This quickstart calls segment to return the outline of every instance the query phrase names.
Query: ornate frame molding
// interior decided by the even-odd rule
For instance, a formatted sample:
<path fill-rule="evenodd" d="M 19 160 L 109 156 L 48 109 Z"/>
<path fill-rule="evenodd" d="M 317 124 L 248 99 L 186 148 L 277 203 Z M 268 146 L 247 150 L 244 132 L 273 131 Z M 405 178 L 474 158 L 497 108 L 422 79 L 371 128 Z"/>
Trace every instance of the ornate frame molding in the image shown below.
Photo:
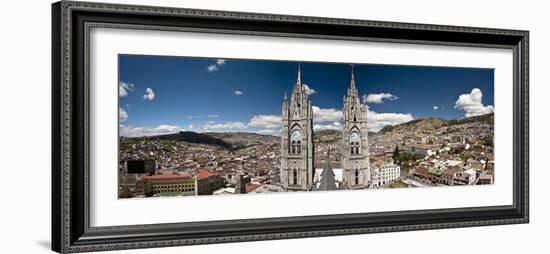
<path fill-rule="evenodd" d="M 218 11 L 130 5 L 62 1 L 52 4 L 52 250 L 65 253 L 232 242 L 282 239 L 432 229 L 524 223 L 529 222 L 529 103 L 528 78 L 529 66 L 528 31 L 389 22 Z M 247 35 L 370 41 L 514 49 L 514 206 L 482 207 L 356 214 L 310 216 L 185 223 L 100 227 L 90 227 L 89 222 L 88 159 L 89 113 L 88 88 L 89 30 L 93 27 L 238 34 Z"/>

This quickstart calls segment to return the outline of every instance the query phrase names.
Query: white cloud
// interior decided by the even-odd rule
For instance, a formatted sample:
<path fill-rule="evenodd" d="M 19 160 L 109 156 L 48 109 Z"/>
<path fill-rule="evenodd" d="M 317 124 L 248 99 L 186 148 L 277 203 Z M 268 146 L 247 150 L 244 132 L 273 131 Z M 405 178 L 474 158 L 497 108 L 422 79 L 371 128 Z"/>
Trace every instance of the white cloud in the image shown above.
<path fill-rule="evenodd" d="M 398 97 L 392 94 L 388 93 L 381 93 L 377 94 L 372 94 L 364 95 L 363 97 L 363 101 L 367 103 L 369 103 L 380 104 L 384 102 L 384 100 L 390 100 L 390 101 L 398 99 Z"/>
<path fill-rule="evenodd" d="M 128 119 L 128 115 L 127 111 L 119 107 L 119 122 L 124 122 Z"/>
<path fill-rule="evenodd" d="M 385 126 L 390 125 L 394 125 L 403 123 L 408 122 L 414 119 L 411 114 L 393 113 L 378 113 L 367 109 L 367 127 L 369 131 L 377 132 Z M 343 117 L 343 112 L 339 110 L 330 108 L 326 109 L 322 109 L 316 106 L 312 106 L 314 114 L 313 118 L 314 124 L 314 130 L 321 130 L 325 129 L 340 130 L 342 127 L 341 121 Z"/>
<path fill-rule="evenodd" d="M 144 99 L 147 100 L 151 101 L 155 98 L 155 94 L 153 90 L 149 87 L 145 90 L 145 94 L 143 96 Z"/>
<path fill-rule="evenodd" d="M 209 65 L 207 68 L 208 72 L 213 72 L 219 70 L 216 64 L 211 64 L 213 65 Z"/>
<path fill-rule="evenodd" d="M 133 127 L 124 125 L 120 125 L 119 127 L 120 133 L 121 136 L 128 137 L 153 136 L 158 135 L 169 134 L 176 133 L 180 131 L 184 131 L 184 129 L 178 126 L 168 125 L 163 125 L 160 125 L 159 126 L 154 128 L 140 127 Z"/>
<path fill-rule="evenodd" d="M 193 124 L 189 124 L 188 127 L 189 131 L 190 130 L 194 128 L 194 125 Z"/>
<path fill-rule="evenodd" d="M 239 90 L 235 90 L 234 93 L 236 96 L 243 95 L 244 93 L 243 92 Z"/>
<path fill-rule="evenodd" d="M 280 131 L 282 130 L 278 129 L 280 130 L 268 129 L 262 129 L 257 131 L 256 132 L 256 133 L 261 134 L 268 135 L 272 135 L 276 136 L 280 135 Z"/>
<path fill-rule="evenodd" d="M 367 115 L 367 129 L 373 132 L 377 132 L 386 126 L 391 125 L 391 126 L 399 124 L 408 122 L 414 120 L 413 116 L 411 114 L 393 113 L 379 113 L 372 111 L 368 110 Z"/>
<path fill-rule="evenodd" d="M 130 91 L 133 91 L 135 87 L 134 84 L 124 82 L 120 81 L 119 84 L 119 96 L 122 97 L 126 97 Z"/>
<path fill-rule="evenodd" d="M 207 71 L 211 73 L 219 70 L 221 66 L 225 64 L 226 62 L 226 60 L 224 59 L 217 59 L 215 63 L 212 64 L 207 67 Z"/>
<path fill-rule="evenodd" d="M 203 127 L 203 131 L 224 130 L 233 130 L 254 132 L 262 134 L 279 134 L 282 123 L 282 118 L 278 115 L 254 115 L 248 123 L 238 122 L 232 122 L 218 123 L 211 121 L 206 122 Z M 331 108 L 323 109 L 316 106 L 312 106 L 314 114 L 313 118 L 314 124 L 313 126 L 314 130 L 341 130 L 342 126 L 341 121 L 343 117 L 342 111 Z M 408 122 L 414 119 L 411 114 L 391 113 L 379 113 L 372 111 L 368 111 L 367 116 L 368 125 L 367 126 L 368 130 L 377 132 L 385 126 L 390 125 L 394 125 Z"/>
<path fill-rule="evenodd" d="M 343 112 L 340 110 L 335 109 L 331 108 L 324 109 L 320 108 L 317 106 L 312 106 L 313 114 L 313 118 L 314 122 L 320 122 L 318 123 L 325 122 L 333 122 L 341 120 L 343 117 Z"/>
<path fill-rule="evenodd" d="M 341 130 L 342 128 L 342 124 L 339 122 L 331 122 L 333 123 L 323 124 L 314 124 L 313 127 L 314 130 Z"/>
<path fill-rule="evenodd" d="M 439 109 L 439 106 L 433 106 L 433 110 L 436 111 Z"/>
<path fill-rule="evenodd" d="M 208 115 L 189 115 L 187 118 L 191 120 L 192 119 L 198 119 L 205 118 L 212 119 L 220 117 L 216 114 L 210 114 Z"/>
<path fill-rule="evenodd" d="M 306 93 L 309 95 L 315 94 L 317 92 L 312 88 L 310 88 L 307 84 L 303 84 L 306 90 Z"/>
<path fill-rule="evenodd" d="M 280 128 L 282 124 L 282 118 L 281 116 L 271 115 L 257 115 L 252 117 L 248 125 L 248 126 L 253 127 L 267 129 L 276 128 Z"/>
<path fill-rule="evenodd" d="M 475 88 L 468 94 L 464 94 L 460 95 L 458 99 L 455 103 L 455 108 L 465 111 L 465 117 L 469 117 L 491 113 L 494 111 L 494 107 L 491 105 L 484 106 L 482 103 L 482 99 L 483 95 L 481 90 L 479 88 Z"/>
<path fill-rule="evenodd" d="M 245 129 L 247 128 L 247 125 L 245 123 L 236 121 L 238 122 L 229 122 L 221 123 L 209 124 L 205 124 L 203 127 L 204 130 L 218 130 Z"/>

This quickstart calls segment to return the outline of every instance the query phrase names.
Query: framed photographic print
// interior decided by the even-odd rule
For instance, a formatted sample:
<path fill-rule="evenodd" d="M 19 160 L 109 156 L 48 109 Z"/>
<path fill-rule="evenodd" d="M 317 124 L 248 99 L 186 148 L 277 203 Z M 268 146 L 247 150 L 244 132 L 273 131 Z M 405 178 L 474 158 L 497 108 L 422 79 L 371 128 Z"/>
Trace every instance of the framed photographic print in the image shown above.
<path fill-rule="evenodd" d="M 62 1 L 52 5 L 52 88 L 53 100 L 52 139 L 52 249 L 62 253 L 247 241 L 522 223 L 528 223 L 528 69 L 528 31 L 293 16 L 112 4 Z"/>

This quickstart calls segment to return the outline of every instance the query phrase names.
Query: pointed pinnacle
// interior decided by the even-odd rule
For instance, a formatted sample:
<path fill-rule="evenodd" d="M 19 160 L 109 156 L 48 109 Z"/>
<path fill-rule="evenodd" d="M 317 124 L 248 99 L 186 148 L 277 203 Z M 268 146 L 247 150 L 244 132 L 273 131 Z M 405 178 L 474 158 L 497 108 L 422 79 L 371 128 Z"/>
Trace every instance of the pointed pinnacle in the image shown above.
<path fill-rule="evenodd" d="M 350 87 L 353 89 L 355 89 L 355 85 L 354 72 L 354 64 L 351 64 L 351 76 Z"/>
<path fill-rule="evenodd" d="M 301 84 L 301 63 L 298 63 L 298 71 L 297 80 L 297 84 Z"/>

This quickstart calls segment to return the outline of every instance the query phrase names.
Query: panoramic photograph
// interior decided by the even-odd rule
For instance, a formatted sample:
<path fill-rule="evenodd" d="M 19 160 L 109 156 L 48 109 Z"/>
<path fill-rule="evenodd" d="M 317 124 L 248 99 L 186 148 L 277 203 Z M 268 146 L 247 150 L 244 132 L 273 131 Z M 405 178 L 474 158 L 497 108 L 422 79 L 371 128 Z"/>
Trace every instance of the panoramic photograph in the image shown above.
<path fill-rule="evenodd" d="M 393 188 L 441 187 L 494 184 L 494 69 L 472 68 L 290 61 L 135 55 L 119 55 L 118 106 L 119 136 L 118 198 L 138 198 L 324 191 L 363 190 Z"/>

